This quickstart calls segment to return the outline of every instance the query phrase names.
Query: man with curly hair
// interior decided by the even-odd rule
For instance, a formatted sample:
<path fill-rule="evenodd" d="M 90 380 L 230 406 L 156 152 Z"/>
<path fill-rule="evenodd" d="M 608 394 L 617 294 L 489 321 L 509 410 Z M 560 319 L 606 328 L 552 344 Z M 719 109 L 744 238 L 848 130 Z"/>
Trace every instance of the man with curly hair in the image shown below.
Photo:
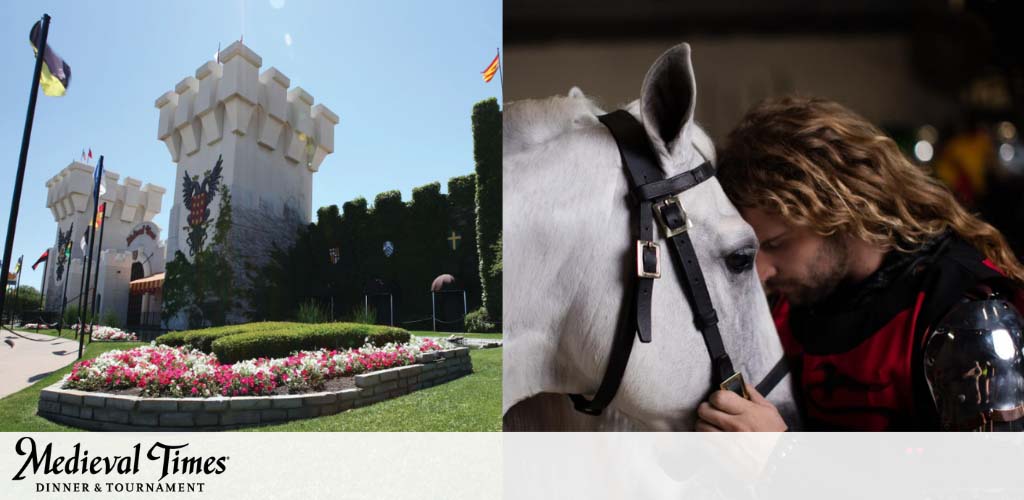
<path fill-rule="evenodd" d="M 938 415 L 925 379 L 922 353 L 930 328 L 967 296 L 998 290 L 1021 306 L 1024 270 L 997 230 L 963 209 L 942 183 L 906 159 L 893 140 L 866 120 L 836 102 L 820 99 L 789 97 L 763 102 L 750 111 L 730 134 L 718 162 L 718 181 L 758 236 L 757 272 L 772 302 L 772 311 L 808 428 L 830 430 L 939 430 Z M 783 430 L 787 428 L 775 408 L 754 390 L 749 401 L 727 391 L 718 391 L 699 407 L 697 430 Z"/>

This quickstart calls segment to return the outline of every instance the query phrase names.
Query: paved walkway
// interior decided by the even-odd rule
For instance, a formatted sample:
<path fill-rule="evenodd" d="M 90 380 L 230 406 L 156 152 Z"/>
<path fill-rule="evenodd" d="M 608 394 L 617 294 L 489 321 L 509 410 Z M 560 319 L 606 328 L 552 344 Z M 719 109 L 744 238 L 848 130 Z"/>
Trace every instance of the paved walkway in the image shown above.
<path fill-rule="evenodd" d="M 4 328 L 0 333 L 1 340 L 0 345 L 0 399 L 31 385 L 53 372 L 70 364 L 76 360 L 78 351 L 78 342 L 68 337 L 63 338 L 20 331 L 14 334 Z"/>

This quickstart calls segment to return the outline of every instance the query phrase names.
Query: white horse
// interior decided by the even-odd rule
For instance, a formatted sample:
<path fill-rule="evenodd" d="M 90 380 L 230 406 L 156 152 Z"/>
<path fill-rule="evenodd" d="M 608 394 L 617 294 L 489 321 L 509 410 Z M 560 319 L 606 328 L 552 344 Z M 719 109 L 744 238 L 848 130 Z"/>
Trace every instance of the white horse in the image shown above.
<path fill-rule="evenodd" d="M 662 277 L 654 282 L 651 343 L 641 343 L 634 337 L 634 348 L 617 395 L 601 418 L 575 412 L 566 394 L 594 394 L 602 379 L 613 339 L 636 276 L 634 228 L 638 210 L 627 198 L 629 187 L 615 141 L 597 117 L 605 112 L 574 87 L 568 96 L 509 103 L 504 110 L 503 142 L 504 252 L 504 317 L 506 334 L 503 375 L 503 409 L 505 430 L 693 430 L 697 407 L 711 388 L 710 358 L 693 317 L 665 238 L 657 234 L 662 254 Z M 735 366 L 751 385 L 757 384 L 783 354 L 761 285 L 752 266 L 736 271 L 725 260 L 736 253 L 752 256 L 758 245 L 754 234 L 729 201 L 715 178 L 682 193 L 682 204 L 694 226 L 689 231 L 717 313 L 723 340 Z M 625 108 L 642 122 L 667 178 L 714 160 L 714 148 L 708 136 L 693 120 L 696 93 L 689 46 L 682 43 L 663 54 L 646 73 L 640 99 Z M 769 395 L 792 428 L 798 421 L 788 376 Z"/>

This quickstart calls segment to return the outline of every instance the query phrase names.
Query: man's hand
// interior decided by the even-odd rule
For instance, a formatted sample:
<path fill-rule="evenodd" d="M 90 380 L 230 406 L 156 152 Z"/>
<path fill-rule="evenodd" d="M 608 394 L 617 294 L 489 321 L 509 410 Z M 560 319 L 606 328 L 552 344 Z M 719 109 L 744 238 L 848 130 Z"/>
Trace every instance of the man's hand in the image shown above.
<path fill-rule="evenodd" d="M 707 402 L 702 403 L 698 408 L 698 420 L 696 424 L 696 430 L 706 432 L 734 431 L 781 432 L 786 430 L 787 426 L 776 408 L 760 394 L 756 390 L 753 386 L 747 384 L 746 389 L 751 398 L 749 401 L 730 391 L 720 390 L 713 393 Z"/>

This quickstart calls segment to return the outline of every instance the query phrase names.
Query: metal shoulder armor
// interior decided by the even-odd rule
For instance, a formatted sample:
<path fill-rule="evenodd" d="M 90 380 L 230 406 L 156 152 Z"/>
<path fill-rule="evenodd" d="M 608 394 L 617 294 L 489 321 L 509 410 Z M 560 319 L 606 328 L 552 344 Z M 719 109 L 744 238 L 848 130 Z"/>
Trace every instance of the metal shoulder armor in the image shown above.
<path fill-rule="evenodd" d="M 927 383 L 938 412 L 942 429 L 952 431 L 1024 431 L 1024 361 L 1022 357 L 1024 319 L 1012 304 L 995 296 L 986 299 L 961 302 L 942 319 L 929 335 L 924 352 L 924 367 Z"/>

